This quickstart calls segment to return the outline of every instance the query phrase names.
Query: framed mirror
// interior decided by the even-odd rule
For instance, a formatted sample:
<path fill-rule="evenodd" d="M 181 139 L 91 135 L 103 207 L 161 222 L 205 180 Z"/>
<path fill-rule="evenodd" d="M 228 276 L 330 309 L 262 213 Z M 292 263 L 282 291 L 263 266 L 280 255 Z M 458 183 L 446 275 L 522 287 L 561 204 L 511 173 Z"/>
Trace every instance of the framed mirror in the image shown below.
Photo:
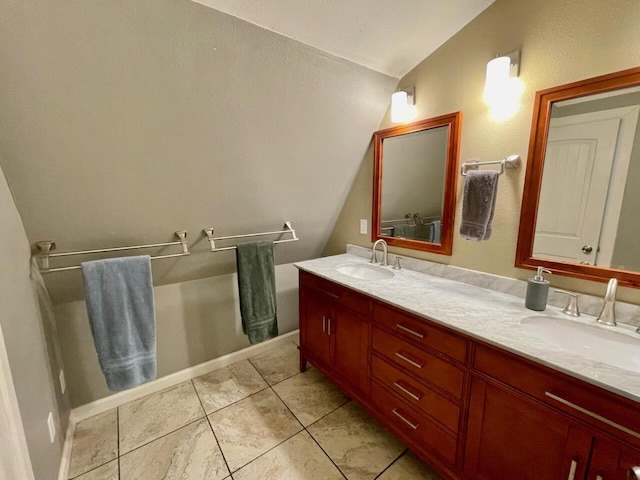
<path fill-rule="evenodd" d="M 461 111 L 450 114 L 374 132 L 374 163 L 372 241 L 382 238 L 390 245 L 448 255 L 452 253 L 457 173 L 461 123 Z"/>
<path fill-rule="evenodd" d="M 515 266 L 529 269 L 542 265 L 557 274 L 604 282 L 613 277 L 623 285 L 640 287 L 640 216 L 637 210 L 640 203 L 640 67 L 627 70 L 536 92 Z"/>

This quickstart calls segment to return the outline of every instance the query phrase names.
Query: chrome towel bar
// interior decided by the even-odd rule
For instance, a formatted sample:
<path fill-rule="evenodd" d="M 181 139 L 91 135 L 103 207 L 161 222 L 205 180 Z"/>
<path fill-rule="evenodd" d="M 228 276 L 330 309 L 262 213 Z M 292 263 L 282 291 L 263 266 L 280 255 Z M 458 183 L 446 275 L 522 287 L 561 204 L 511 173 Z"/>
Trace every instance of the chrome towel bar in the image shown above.
<path fill-rule="evenodd" d="M 478 161 L 466 162 L 461 165 L 460 172 L 462 176 L 466 176 L 469 169 L 477 170 L 479 166 L 486 165 L 501 165 L 500 175 L 504 173 L 505 169 L 513 169 L 521 167 L 521 157 L 518 155 L 511 155 L 501 160 L 480 162 Z"/>
<path fill-rule="evenodd" d="M 57 247 L 54 241 L 42 241 L 36 242 L 36 248 L 38 251 L 36 257 L 41 273 L 48 273 L 81 269 L 81 265 L 77 265 L 64 267 L 50 268 L 50 264 L 49 260 L 52 258 L 79 255 L 83 255 L 130 250 L 171 246 L 180 245 L 182 249 L 181 253 L 154 256 L 150 256 L 152 260 L 178 257 L 190 255 L 186 238 L 188 232 L 184 231 L 176 231 L 175 234 L 179 241 L 161 243 L 140 245 L 110 248 L 67 252 L 49 253 Z"/>
<path fill-rule="evenodd" d="M 215 242 L 224 240 L 253 237 L 259 236 L 276 235 L 291 234 L 292 238 L 274 241 L 275 244 L 299 241 L 291 222 L 287 221 L 284 225 L 284 230 L 264 232 L 249 234 L 230 235 L 228 236 L 214 237 L 214 228 L 209 228 L 202 230 L 210 243 L 210 252 L 216 252 L 232 250 L 237 248 L 236 246 L 220 247 L 216 247 Z"/>

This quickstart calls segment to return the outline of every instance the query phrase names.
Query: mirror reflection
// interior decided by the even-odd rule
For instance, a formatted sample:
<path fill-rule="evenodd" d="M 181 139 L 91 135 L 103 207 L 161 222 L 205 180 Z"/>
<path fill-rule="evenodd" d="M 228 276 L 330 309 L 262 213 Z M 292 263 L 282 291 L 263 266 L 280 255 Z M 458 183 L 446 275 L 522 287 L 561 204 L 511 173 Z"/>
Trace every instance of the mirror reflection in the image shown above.
<path fill-rule="evenodd" d="M 622 89 L 554 102 L 551 109 L 533 245 L 533 258 L 640 272 L 640 258 L 636 249 L 640 235 L 640 217 L 635 210 L 640 203 L 640 140 L 638 118 L 640 110 L 640 86 Z"/>
<path fill-rule="evenodd" d="M 449 126 L 442 126 L 389 138 L 383 139 L 384 162 L 382 168 L 382 180 L 380 235 L 416 240 L 441 244 L 441 223 L 444 204 L 444 194 Z"/>
<path fill-rule="evenodd" d="M 458 159 L 462 112 L 453 113 L 388 128 L 374 133 L 374 165 L 372 223 L 372 241 L 383 238 L 389 245 L 447 255 L 452 253 Z"/>

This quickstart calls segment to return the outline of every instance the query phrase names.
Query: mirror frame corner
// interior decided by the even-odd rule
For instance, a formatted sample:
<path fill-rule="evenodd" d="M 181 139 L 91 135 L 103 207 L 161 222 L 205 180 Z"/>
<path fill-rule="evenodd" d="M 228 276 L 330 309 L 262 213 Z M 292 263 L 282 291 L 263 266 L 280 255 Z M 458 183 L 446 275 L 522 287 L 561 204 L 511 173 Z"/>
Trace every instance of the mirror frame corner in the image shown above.
<path fill-rule="evenodd" d="M 536 92 L 534 103 L 532 123 L 523 194 L 515 262 L 515 267 L 533 270 L 539 266 L 543 266 L 556 274 L 594 281 L 605 282 L 612 278 L 617 278 L 621 285 L 640 288 L 640 273 L 617 269 L 534 258 L 533 247 L 538 208 L 552 105 L 555 102 L 640 85 L 640 67 L 637 67 L 550 88 Z"/>
<path fill-rule="evenodd" d="M 379 239 L 384 239 L 388 245 L 393 246 L 445 255 L 452 255 L 457 187 L 458 166 L 462 117 L 462 112 L 458 111 L 453 113 L 392 127 L 374 132 L 373 138 L 374 150 L 373 195 L 371 241 L 374 242 Z M 382 169 L 383 161 L 383 140 L 389 138 L 430 129 L 448 125 L 447 148 L 443 202 L 443 209 L 441 223 L 441 242 L 437 244 L 418 240 L 397 238 L 381 234 Z"/>

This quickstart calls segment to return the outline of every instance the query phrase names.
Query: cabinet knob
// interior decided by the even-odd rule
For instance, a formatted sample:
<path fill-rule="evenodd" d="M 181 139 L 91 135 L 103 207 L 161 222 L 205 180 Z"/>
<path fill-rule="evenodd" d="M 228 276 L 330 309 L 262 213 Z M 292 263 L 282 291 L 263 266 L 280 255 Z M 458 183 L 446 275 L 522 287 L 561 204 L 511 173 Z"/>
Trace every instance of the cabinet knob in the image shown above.
<path fill-rule="evenodd" d="M 627 478 L 629 480 L 640 480 L 640 466 L 635 466 L 631 468 L 630 467 Z"/>
<path fill-rule="evenodd" d="M 593 250 L 593 248 L 589 245 L 584 245 L 581 250 L 582 250 L 582 252 L 586 254 L 590 254 Z"/>

